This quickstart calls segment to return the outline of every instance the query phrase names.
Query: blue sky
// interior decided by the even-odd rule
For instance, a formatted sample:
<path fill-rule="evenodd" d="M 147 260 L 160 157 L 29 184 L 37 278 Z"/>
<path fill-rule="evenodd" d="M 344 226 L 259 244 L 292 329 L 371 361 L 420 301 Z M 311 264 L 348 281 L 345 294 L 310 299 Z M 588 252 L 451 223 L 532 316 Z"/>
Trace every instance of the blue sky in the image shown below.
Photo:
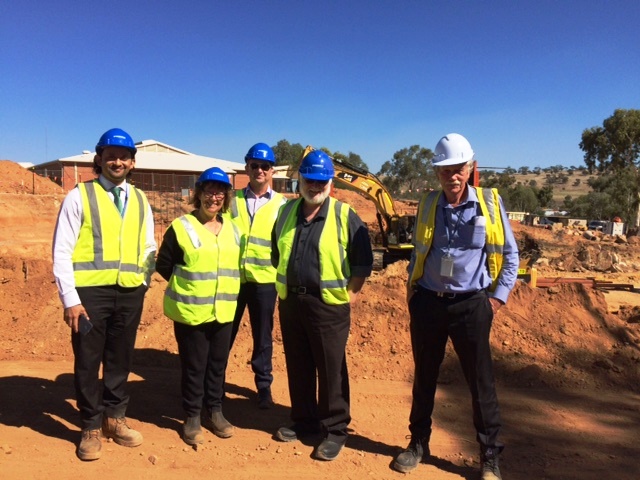
<path fill-rule="evenodd" d="M 20 0 L 0 5 L 0 159 L 39 163 L 92 150 L 101 133 L 114 126 L 127 130 L 135 140 L 155 139 L 197 154 L 241 162 L 250 145 L 261 141 L 273 145 L 280 139 L 359 154 L 374 173 L 400 149 L 416 144 L 433 149 L 440 137 L 453 131 L 468 137 L 482 167 L 583 165 L 583 153 L 578 147 L 583 129 L 599 125 L 618 108 L 640 109 L 640 1 L 535 1 L 313 1 L 134 1 Z"/>

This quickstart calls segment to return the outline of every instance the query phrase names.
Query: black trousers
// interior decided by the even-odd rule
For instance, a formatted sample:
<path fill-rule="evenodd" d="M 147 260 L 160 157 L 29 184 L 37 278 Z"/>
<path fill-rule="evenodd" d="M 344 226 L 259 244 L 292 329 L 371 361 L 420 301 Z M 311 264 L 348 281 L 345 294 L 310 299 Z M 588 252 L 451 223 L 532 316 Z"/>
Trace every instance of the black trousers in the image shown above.
<path fill-rule="evenodd" d="M 503 447 L 497 439 L 501 424 L 494 379 L 489 339 L 493 313 L 486 293 L 481 291 L 471 297 L 462 299 L 449 299 L 437 297 L 423 289 L 419 289 L 414 295 L 409 303 L 411 336 L 415 370 L 412 407 L 410 417 L 410 430 L 413 436 L 420 438 L 430 438 L 437 380 L 440 366 L 444 358 L 447 341 L 450 337 L 472 396 L 473 421 L 477 434 L 477 439 L 483 452 L 490 448 L 497 448 L 500 452 Z"/>
<path fill-rule="evenodd" d="M 269 388 L 273 381 L 272 369 L 273 341 L 272 337 L 274 312 L 277 295 L 275 283 L 260 284 L 251 282 L 242 283 L 239 293 L 230 345 L 234 343 L 246 306 L 248 306 L 253 342 L 253 350 L 251 360 L 251 364 L 257 389 Z"/>
<path fill-rule="evenodd" d="M 135 288 L 125 288 L 117 286 L 83 287 L 77 288 L 80 299 L 94 327 L 85 335 L 72 332 L 72 344 L 75 358 L 74 363 L 74 380 L 77 403 L 80 412 L 82 429 L 100 429 L 103 413 L 110 417 L 121 417 L 125 415 L 129 400 L 126 387 L 129 374 L 131 370 L 134 347 L 143 308 L 144 296 L 148 287 L 142 285 Z M 101 363 L 103 367 L 103 377 L 101 385 L 99 373 Z"/>
<path fill-rule="evenodd" d="M 230 340 L 232 327 L 231 323 L 219 323 L 214 321 L 194 326 L 174 322 L 174 329 L 181 365 L 181 384 L 183 408 L 187 417 L 199 416 L 203 408 L 210 411 L 221 411 L 224 388 L 225 371 L 229 355 Z"/>
<path fill-rule="evenodd" d="M 350 327 L 350 305 L 327 305 L 316 295 L 300 295 L 289 292 L 287 298 L 279 301 L 279 310 L 283 344 L 287 369 L 290 398 L 292 407 L 291 418 L 296 423 L 320 424 L 327 439 L 343 444 L 347 437 L 347 427 L 351 420 L 350 413 L 350 391 L 345 351 Z"/>

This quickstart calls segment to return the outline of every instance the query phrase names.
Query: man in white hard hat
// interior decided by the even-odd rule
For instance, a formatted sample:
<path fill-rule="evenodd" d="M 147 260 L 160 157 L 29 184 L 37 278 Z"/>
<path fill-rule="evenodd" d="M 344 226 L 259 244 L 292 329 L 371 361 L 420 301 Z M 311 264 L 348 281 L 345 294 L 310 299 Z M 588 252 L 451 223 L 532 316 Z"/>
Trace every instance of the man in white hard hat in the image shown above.
<path fill-rule="evenodd" d="M 498 459 L 504 445 L 497 440 L 501 424 L 495 387 L 489 339 L 492 321 L 498 310 L 505 304 L 517 278 L 518 248 L 501 199 L 496 190 L 471 187 L 468 182 L 473 169 L 474 153 L 468 141 L 461 135 L 452 132 L 438 142 L 432 162 L 442 190 L 426 193 L 420 201 L 416 224 L 415 247 L 409 267 L 409 280 L 407 286 L 407 299 L 410 316 L 410 328 L 415 368 L 410 424 L 411 440 L 409 446 L 395 458 L 393 468 L 401 472 L 408 472 L 430 457 L 429 443 L 438 374 L 445 352 L 447 341 L 451 339 L 471 392 L 474 424 L 480 449 L 482 480 L 501 480 Z"/>

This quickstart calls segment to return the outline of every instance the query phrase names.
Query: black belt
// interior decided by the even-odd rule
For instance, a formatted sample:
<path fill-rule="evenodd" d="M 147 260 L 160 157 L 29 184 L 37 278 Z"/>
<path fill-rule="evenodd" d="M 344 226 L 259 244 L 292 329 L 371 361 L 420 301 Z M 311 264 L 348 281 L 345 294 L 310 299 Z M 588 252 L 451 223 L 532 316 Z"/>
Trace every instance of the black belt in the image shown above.
<path fill-rule="evenodd" d="M 474 296 L 483 290 L 478 291 L 468 292 L 438 292 L 426 289 L 418 285 L 418 291 L 423 292 L 430 296 L 436 297 L 440 299 L 447 300 L 454 300 L 458 301 L 468 299 Z"/>
<path fill-rule="evenodd" d="M 302 295 L 319 295 L 321 290 L 317 289 L 309 288 L 302 286 L 298 286 L 296 287 L 288 287 L 288 291 L 295 294 Z"/>

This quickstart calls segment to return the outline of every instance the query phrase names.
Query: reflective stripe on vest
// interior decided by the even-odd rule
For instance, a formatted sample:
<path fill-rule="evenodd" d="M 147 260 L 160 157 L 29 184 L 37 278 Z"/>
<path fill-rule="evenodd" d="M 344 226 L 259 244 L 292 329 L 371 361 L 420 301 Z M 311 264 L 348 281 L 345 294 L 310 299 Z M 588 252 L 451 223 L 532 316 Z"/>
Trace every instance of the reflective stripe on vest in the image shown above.
<path fill-rule="evenodd" d="M 348 222 L 350 206 L 329 197 L 329 208 L 320 237 L 319 246 L 319 261 L 321 272 L 320 285 L 321 295 L 324 302 L 331 305 L 343 304 L 350 302 L 347 287 L 350 276 L 350 268 L 346 254 L 349 240 Z M 281 299 L 286 299 L 288 294 L 286 275 L 296 231 L 298 212 L 304 200 L 298 199 L 287 203 L 280 211 L 276 225 L 276 235 L 280 257 L 276 281 L 276 288 Z"/>
<path fill-rule="evenodd" d="M 246 199 L 244 190 L 238 190 L 231 203 L 230 210 L 231 218 L 239 227 L 243 235 L 243 240 L 241 246 L 241 268 L 242 282 L 250 281 L 258 283 L 274 283 L 276 278 L 276 270 L 271 263 L 271 233 L 278 214 L 279 209 L 285 201 L 285 197 L 277 192 L 273 192 L 270 200 L 256 211 L 252 223 L 247 207 Z"/>
<path fill-rule="evenodd" d="M 492 284 L 489 290 L 494 291 L 497 285 L 497 280 L 503 265 L 504 256 L 503 256 L 505 240 L 504 226 L 501 217 L 498 191 L 496 188 L 488 189 L 476 188 L 479 192 L 478 198 L 483 216 L 487 218 L 485 251 L 487 252 L 487 261 Z"/>
<path fill-rule="evenodd" d="M 492 280 L 492 284 L 489 290 L 494 291 L 497 284 L 497 280 L 503 264 L 503 251 L 505 239 L 500 208 L 498 191 L 494 188 L 488 189 L 477 187 L 468 187 L 475 188 L 483 217 L 487 218 L 486 229 L 486 239 L 485 250 L 487 254 L 487 266 Z M 432 191 L 422 197 L 418 209 L 417 217 L 418 221 L 414 246 L 415 259 L 412 270 L 409 274 L 409 283 L 412 288 L 423 275 L 426 258 L 432 243 L 435 229 L 435 218 L 438 200 L 443 191 Z"/>
<path fill-rule="evenodd" d="M 124 216 L 121 216 L 110 196 L 97 180 L 78 184 L 83 208 L 83 218 L 78 238 L 72 257 L 76 287 L 118 285 L 125 287 L 136 287 L 143 284 L 146 260 L 144 256 L 147 234 L 147 214 L 149 205 L 144 193 L 130 185 L 129 195 Z"/>
<path fill-rule="evenodd" d="M 163 303 L 165 315 L 175 321 L 191 325 L 215 321 L 226 323 L 233 321 L 240 284 L 239 258 L 240 252 L 240 232 L 236 225 L 227 218 L 217 237 L 203 226 L 193 215 L 185 215 L 173 221 L 171 225 L 176 235 L 177 241 L 183 251 L 185 265 L 175 265 L 165 293 Z"/>

